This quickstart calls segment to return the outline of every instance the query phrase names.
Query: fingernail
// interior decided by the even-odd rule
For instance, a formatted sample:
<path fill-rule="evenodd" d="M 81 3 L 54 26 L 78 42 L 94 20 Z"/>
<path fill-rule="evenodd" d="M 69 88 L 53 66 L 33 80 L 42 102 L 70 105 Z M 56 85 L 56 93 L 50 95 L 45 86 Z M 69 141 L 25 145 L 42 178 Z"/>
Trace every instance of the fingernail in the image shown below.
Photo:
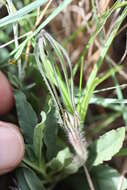
<path fill-rule="evenodd" d="M 24 143 L 23 138 L 18 128 L 14 125 L 10 123 L 2 122 L 0 120 L 0 174 L 2 174 L 12 170 L 13 169 L 20 163 L 23 158 L 24 154 Z"/>

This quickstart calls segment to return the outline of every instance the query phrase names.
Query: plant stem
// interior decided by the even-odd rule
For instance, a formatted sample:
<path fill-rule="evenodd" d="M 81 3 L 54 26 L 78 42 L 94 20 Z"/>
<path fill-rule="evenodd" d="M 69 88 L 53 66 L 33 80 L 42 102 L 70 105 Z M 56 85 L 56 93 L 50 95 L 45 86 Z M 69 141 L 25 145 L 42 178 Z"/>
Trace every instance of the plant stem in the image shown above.
<path fill-rule="evenodd" d="M 127 159 L 125 159 L 123 166 L 122 172 L 120 178 L 117 188 L 117 190 L 122 190 L 122 188 L 124 181 L 125 176 L 127 172 Z"/>
<path fill-rule="evenodd" d="M 42 20 L 46 12 L 53 0 L 49 0 L 49 1 L 45 7 L 44 8 L 41 14 L 39 14 L 41 15 L 37 14 L 37 18 L 35 22 L 34 27 L 32 30 L 33 33 L 37 27 L 38 27 Z M 31 41 L 29 40 L 27 44 L 26 53 L 25 61 L 26 63 L 25 67 L 26 67 L 28 62 L 30 50 L 31 45 Z M 38 10 L 37 11 L 38 13 Z M 40 13 L 40 10 L 39 11 Z"/>
<path fill-rule="evenodd" d="M 13 32 L 14 36 L 15 46 L 17 48 L 19 44 L 18 41 L 18 25 L 19 24 L 15 23 L 13 25 Z M 14 4 L 13 6 L 12 0 L 7 0 L 8 6 L 9 11 L 8 9 L 9 14 L 13 14 L 16 10 Z M 20 59 L 16 62 L 18 62 L 18 74 L 20 80 L 22 76 L 22 74 L 21 59 Z"/>
<path fill-rule="evenodd" d="M 36 165 L 32 163 L 28 160 L 24 158 L 23 163 L 25 164 L 36 171 L 36 172 L 40 174 L 44 177 L 45 177 L 46 180 L 50 182 L 51 180 L 49 176 L 48 176 L 43 168 Z"/>
<path fill-rule="evenodd" d="M 117 190 L 122 190 L 122 186 L 124 181 L 124 176 L 126 173 L 127 172 L 121 174 L 120 179 L 118 185 Z"/>
<path fill-rule="evenodd" d="M 86 166 L 85 165 L 83 166 L 85 174 L 87 178 L 88 183 L 90 188 L 90 190 L 95 190 L 91 177 Z"/>

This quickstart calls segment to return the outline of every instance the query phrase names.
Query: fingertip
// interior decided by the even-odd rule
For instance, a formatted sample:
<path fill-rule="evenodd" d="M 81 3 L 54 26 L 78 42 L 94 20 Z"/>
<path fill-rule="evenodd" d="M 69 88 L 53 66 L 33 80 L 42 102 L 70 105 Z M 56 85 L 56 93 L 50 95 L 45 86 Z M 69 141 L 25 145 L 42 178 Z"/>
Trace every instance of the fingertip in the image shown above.
<path fill-rule="evenodd" d="M 3 115 L 8 113 L 12 108 L 14 104 L 14 97 L 12 87 L 6 76 L 5 76 L 3 72 L 0 71 L 0 115 Z"/>
<path fill-rule="evenodd" d="M 22 136 L 17 126 L 13 124 L 5 122 L 0 121 L 0 174 L 3 174 L 8 172 L 15 168 L 21 161 L 23 159 L 24 155 L 25 146 L 24 145 L 24 141 Z"/>

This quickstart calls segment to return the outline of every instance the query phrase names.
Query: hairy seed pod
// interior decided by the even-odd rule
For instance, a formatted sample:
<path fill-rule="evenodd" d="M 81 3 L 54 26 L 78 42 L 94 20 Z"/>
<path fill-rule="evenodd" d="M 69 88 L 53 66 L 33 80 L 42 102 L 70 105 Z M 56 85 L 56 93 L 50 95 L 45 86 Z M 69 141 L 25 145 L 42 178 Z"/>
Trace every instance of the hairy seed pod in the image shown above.
<path fill-rule="evenodd" d="M 64 122 L 64 124 L 65 130 L 68 136 L 69 141 L 72 145 L 76 153 L 79 158 L 79 159 L 82 164 L 86 162 L 88 155 L 87 146 L 87 142 L 86 142 L 84 134 L 81 127 L 80 120 L 76 112 L 73 117 L 70 113 L 66 112 L 65 111 L 64 119 L 65 124 Z"/>

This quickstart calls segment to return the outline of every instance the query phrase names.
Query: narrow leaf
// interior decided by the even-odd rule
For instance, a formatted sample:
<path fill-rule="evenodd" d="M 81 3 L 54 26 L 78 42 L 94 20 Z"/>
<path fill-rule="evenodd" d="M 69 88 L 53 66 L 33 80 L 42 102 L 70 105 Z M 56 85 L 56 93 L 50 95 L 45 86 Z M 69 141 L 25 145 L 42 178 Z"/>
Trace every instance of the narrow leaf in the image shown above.
<path fill-rule="evenodd" d="M 9 24 L 13 23 L 20 20 L 20 18 L 21 20 L 23 16 L 36 9 L 46 3 L 48 0 L 37 0 L 33 2 L 28 5 L 17 11 L 13 14 L 11 14 L 7 16 L 0 20 L 0 27 L 2 27 Z"/>
<path fill-rule="evenodd" d="M 46 115 L 45 112 L 41 112 L 41 116 L 42 120 L 39 124 L 37 124 L 34 130 L 33 145 L 35 154 L 39 161 L 39 162 L 41 161 L 42 153 L 42 144 L 43 146 L 42 140 L 44 135 L 44 131 L 45 125 L 44 123 L 46 119 Z"/>

